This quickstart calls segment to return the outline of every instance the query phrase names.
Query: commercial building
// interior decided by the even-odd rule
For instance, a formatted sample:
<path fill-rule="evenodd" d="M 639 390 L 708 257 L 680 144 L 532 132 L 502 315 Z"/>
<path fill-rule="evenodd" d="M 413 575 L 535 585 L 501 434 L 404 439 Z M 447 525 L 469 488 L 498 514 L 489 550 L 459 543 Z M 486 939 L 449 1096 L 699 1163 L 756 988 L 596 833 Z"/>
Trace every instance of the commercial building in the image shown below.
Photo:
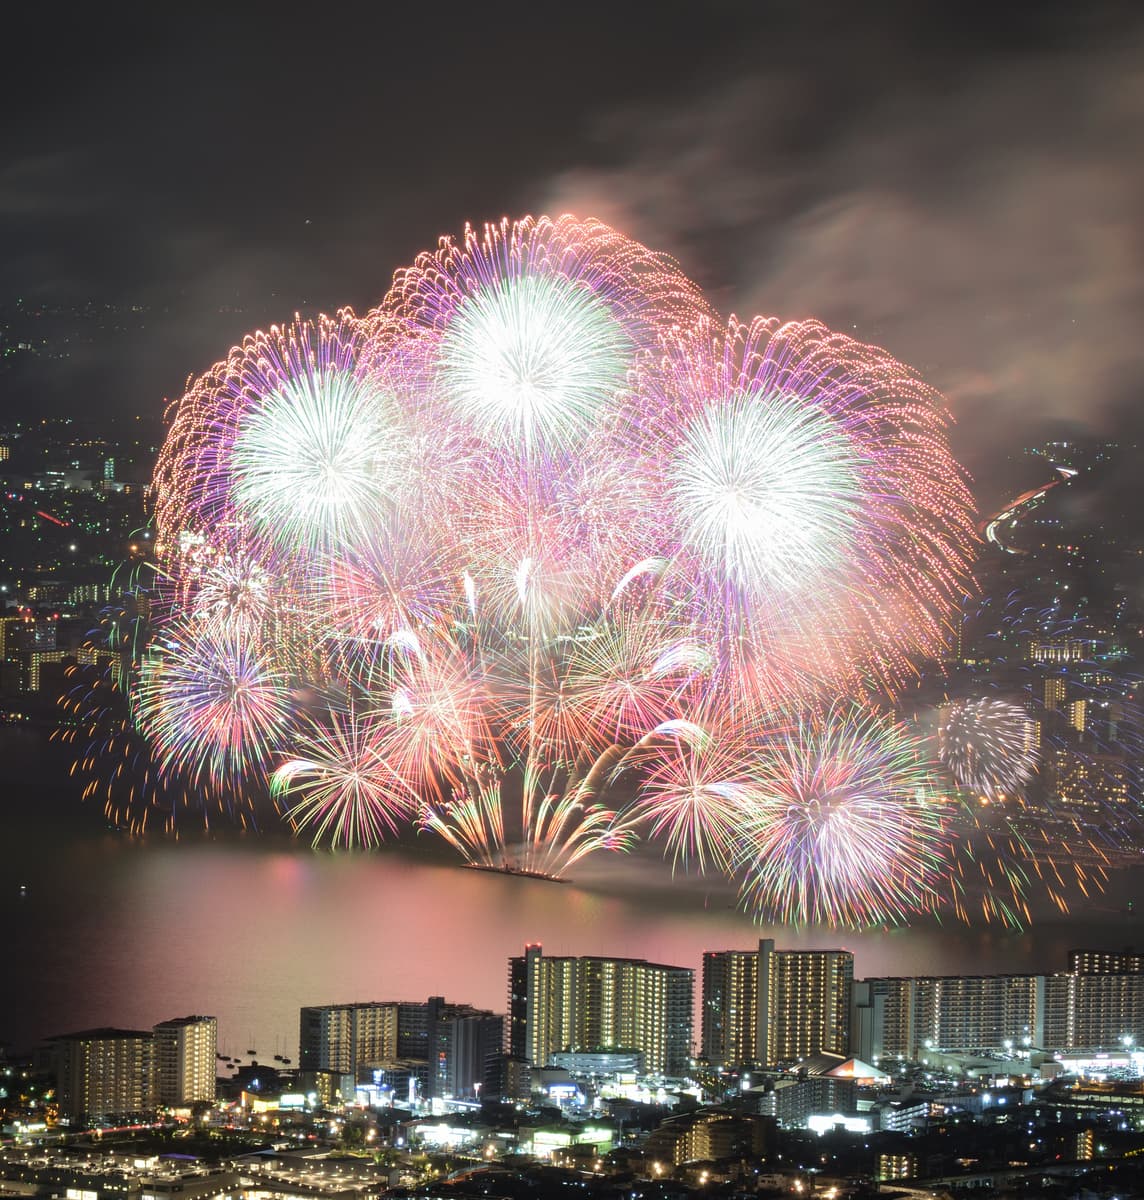
<path fill-rule="evenodd" d="M 630 1050 L 641 1053 L 649 1073 L 680 1075 L 688 1069 L 691 1052 L 694 973 L 690 969 L 653 963 L 640 959 L 615 959 L 599 957 L 545 957 L 539 944 L 525 947 L 525 954 L 509 960 L 509 1053 L 538 1067 L 548 1065 L 554 1053 L 565 1051 Z"/>
<path fill-rule="evenodd" d="M 1094 642 L 1073 638 L 1063 639 L 1032 639 L 1029 643 L 1027 657 L 1032 662 L 1051 665 L 1081 662 L 1092 656 L 1095 646 Z"/>
<path fill-rule="evenodd" d="M 708 952 L 703 956 L 702 1035 L 701 1052 L 715 1066 L 786 1063 L 824 1053 L 845 1055 L 850 1049 L 851 994 L 853 983 L 853 955 L 845 950 L 776 950 L 773 939 L 761 939 L 757 951 Z"/>
<path fill-rule="evenodd" d="M 429 1098 L 477 1098 L 502 1050 L 504 1039 L 504 1019 L 502 1015 L 460 1004 L 447 1004 L 442 997 L 430 997 L 426 1005 L 428 1057 L 429 1067 L 427 1085 Z"/>
<path fill-rule="evenodd" d="M 636 1051 L 593 1051 L 589 1052 L 571 1051 L 554 1053 L 550 1060 L 552 1066 L 563 1069 L 573 1076 L 609 1076 L 624 1075 L 639 1076 L 647 1073 L 643 1055 Z"/>
<path fill-rule="evenodd" d="M 356 1077 L 377 1072 L 388 1078 L 415 1078 L 427 1097 L 478 1095 L 492 1060 L 501 1050 L 504 1040 L 504 1017 L 463 1004 L 449 1004 L 441 997 L 431 997 L 425 1002 L 370 1002 L 303 1007 L 300 1012 L 300 1065 L 303 1070 L 327 1071 Z"/>

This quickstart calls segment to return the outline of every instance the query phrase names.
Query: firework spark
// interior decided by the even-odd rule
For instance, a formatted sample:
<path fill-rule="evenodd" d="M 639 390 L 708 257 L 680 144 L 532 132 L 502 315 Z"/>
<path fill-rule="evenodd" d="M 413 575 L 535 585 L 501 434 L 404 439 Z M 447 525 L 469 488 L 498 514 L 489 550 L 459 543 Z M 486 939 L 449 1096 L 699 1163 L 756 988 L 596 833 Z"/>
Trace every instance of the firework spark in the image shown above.
<path fill-rule="evenodd" d="M 137 722 L 151 740 L 165 768 L 185 772 L 193 778 L 208 778 L 219 787 L 240 780 L 249 770 L 266 767 L 284 739 L 291 718 L 290 691 L 271 654 L 246 635 L 221 625 L 179 626 L 161 635 L 143 659 L 135 698 Z"/>
<path fill-rule="evenodd" d="M 680 516 L 681 542 L 738 589 L 767 595 L 777 603 L 792 602 L 803 590 L 818 586 L 823 572 L 836 575 L 851 553 L 859 502 L 860 471 L 852 447 L 826 414 L 792 396 L 731 395 L 725 403 L 705 409 L 687 426 L 669 469 L 669 500 Z"/>
<path fill-rule="evenodd" d="M 624 385 L 633 350 L 629 337 L 590 288 L 559 275 L 527 274 L 490 284 L 465 298 L 447 329 L 440 350 L 442 387 L 458 415 L 485 439 L 499 445 L 507 441 L 530 453 L 546 446 L 564 444 L 590 430 L 601 409 Z"/>

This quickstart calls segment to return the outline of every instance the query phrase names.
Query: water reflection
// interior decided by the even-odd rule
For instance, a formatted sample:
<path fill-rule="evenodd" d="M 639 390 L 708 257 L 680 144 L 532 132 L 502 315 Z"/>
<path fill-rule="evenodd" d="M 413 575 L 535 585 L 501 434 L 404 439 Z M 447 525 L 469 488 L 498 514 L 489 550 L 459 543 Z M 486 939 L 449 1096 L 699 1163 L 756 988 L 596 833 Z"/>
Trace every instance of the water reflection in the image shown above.
<path fill-rule="evenodd" d="M 368 999 L 422 999 L 433 993 L 504 1011 L 507 959 L 527 941 L 541 941 L 547 953 L 625 955 L 694 967 L 698 981 L 703 950 L 752 947 L 759 936 L 774 935 L 782 947 L 846 946 L 856 953 L 858 975 L 1060 970 L 1071 945 L 1119 946 L 1132 939 L 1132 919 L 1110 899 L 1068 921 L 1038 923 L 1030 934 L 929 923 L 906 929 L 865 933 L 759 928 L 734 908 L 734 894 L 709 880 L 673 876 L 662 863 L 633 857 L 590 860 L 577 869 L 575 883 L 559 884 L 471 871 L 427 859 L 425 845 L 367 855 L 317 854 L 290 844 L 251 840 L 235 843 L 140 843 L 100 834 L 74 834 L 64 841 L 51 821 L 6 839 L 3 847 L 4 893 L 0 900 L 7 986 L 0 988 L 0 1035 L 21 1047 L 44 1035 L 105 1024 L 147 1027 L 161 1019 L 198 1011 L 219 1016 L 221 1051 L 235 1055 L 256 1046 L 263 1058 L 296 1053 L 298 1009 L 303 1004 Z M 1123 893 L 1139 881 L 1139 876 L 1118 885 Z"/>

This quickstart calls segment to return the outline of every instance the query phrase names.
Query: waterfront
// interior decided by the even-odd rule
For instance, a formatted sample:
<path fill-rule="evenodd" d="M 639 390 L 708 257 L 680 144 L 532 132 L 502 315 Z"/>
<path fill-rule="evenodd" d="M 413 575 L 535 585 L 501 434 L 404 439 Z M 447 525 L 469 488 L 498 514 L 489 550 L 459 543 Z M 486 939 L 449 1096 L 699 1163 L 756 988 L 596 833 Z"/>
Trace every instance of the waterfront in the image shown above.
<path fill-rule="evenodd" d="M 0 988 L 0 1036 L 23 1049 L 42 1036 L 102 1025 L 141 1026 L 196 1011 L 218 1015 L 220 1051 L 237 1056 L 257 1048 L 261 1062 L 296 1054 L 298 1010 L 304 1004 L 373 999 L 421 1000 L 432 994 L 504 1011 L 507 957 L 538 940 L 549 953 L 631 955 L 699 969 L 703 950 L 752 947 L 762 934 L 787 947 L 845 946 L 856 953 L 856 975 L 1062 970 L 1070 946 L 1120 947 L 1139 939 L 1139 920 L 1127 911 L 1128 900 L 1144 893 L 1144 870 L 1116 873 L 1106 896 L 1079 904 L 1068 919 L 1044 911 L 1025 933 L 926 921 L 909 928 L 861 933 L 757 927 L 734 907 L 734 893 L 714 881 L 672 876 L 665 864 L 636 857 L 607 856 L 578 865 L 568 885 L 459 869 L 432 840 L 373 854 L 320 854 L 280 837 L 133 839 L 102 829 L 97 812 L 58 787 L 27 781 L 8 788 L 0 863 L 4 986 Z"/>

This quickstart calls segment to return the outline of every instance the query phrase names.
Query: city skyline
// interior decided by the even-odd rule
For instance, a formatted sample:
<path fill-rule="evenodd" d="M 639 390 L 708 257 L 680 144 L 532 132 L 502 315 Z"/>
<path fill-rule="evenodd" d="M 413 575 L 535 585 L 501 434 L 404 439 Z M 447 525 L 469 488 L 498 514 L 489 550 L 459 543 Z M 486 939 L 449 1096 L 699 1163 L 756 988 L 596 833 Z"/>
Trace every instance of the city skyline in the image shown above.
<path fill-rule="evenodd" d="M 26 796 L 30 778 L 62 798 L 60 844 L 109 822 L 119 827 L 175 827 L 167 801 L 138 805 L 132 788 L 147 776 L 132 709 L 99 708 L 96 680 L 116 671 L 150 615 L 150 599 L 119 599 L 153 562 L 144 496 L 165 436 L 165 408 L 247 334 L 336 311 L 345 302 L 364 315 L 383 299 L 395 270 L 440 238 L 534 212 L 601 220 L 652 252 L 672 255 L 675 293 L 749 322 L 753 313 L 824 325 L 913 369 L 953 412 L 952 450 L 977 473 L 972 486 L 986 529 L 972 603 L 963 562 L 950 567 L 934 624 L 953 630 L 948 653 L 923 631 L 905 653 L 901 592 L 877 632 L 884 647 L 850 663 L 865 697 L 895 674 L 893 717 L 938 750 L 942 769 L 973 802 L 948 815 L 960 833 L 940 871 L 933 866 L 937 801 L 929 777 L 912 779 L 911 839 L 878 842 L 857 867 L 870 880 L 886 858 L 885 889 L 864 907 L 820 885 L 821 907 L 799 890 L 800 870 L 756 880 L 735 902 L 816 930 L 861 921 L 877 930 L 900 916 L 906 899 L 937 893 L 957 920 L 1026 928 L 1045 910 L 1129 913 L 1136 889 L 1141 617 L 1136 329 L 1142 306 L 1135 219 L 1144 195 L 1131 137 L 1144 102 L 1132 55 L 1144 38 L 1138 13 L 1112 2 L 1081 12 L 1063 3 L 1020 14 L 920 12 L 904 5 L 862 20 L 839 4 L 823 27 L 793 6 L 716 5 L 699 20 L 686 4 L 558 17 L 542 47 L 522 8 L 503 6 L 502 20 L 438 37 L 438 14 L 362 15 L 336 69 L 289 28 L 248 15 L 84 14 L 52 30 L 33 12 L 11 18 L 15 44 L 56 48 L 43 70 L 20 63 L 3 84 L 20 121 L 0 176 L 0 477 L 5 483 L 0 541 L 0 673 L 10 791 Z M 816 716 L 790 718 L 802 756 L 864 738 L 890 761 L 902 743 L 856 721 L 838 735 Z M 247 499 L 248 531 L 278 554 L 303 489 Z M 184 810 L 219 835 L 225 823 L 275 828 L 265 795 L 239 816 L 217 789 L 204 801 L 201 774 Z M 430 824 L 481 866 L 520 865 L 484 830 L 475 853 L 446 796 Z M 797 584 L 806 559 L 766 583 L 801 633 L 825 590 Z M 30 848 L 17 902 L 41 904 L 52 839 Z M 716 861 L 724 847 L 671 821 L 667 848 Z M 798 790 L 797 756 L 768 769 L 767 785 Z M 49 744 L 35 745 L 57 692 L 68 696 Z M 819 606 L 813 632 L 839 627 L 841 607 Z M 758 546 L 734 563 L 738 576 L 762 570 Z M 276 798 L 316 760 L 297 754 Z M 617 860 L 615 888 L 647 865 Z M 569 444 L 585 429 L 581 413 L 558 429 Z M 268 446 L 255 438 L 240 449 L 254 465 Z M 908 489 L 895 512 L 925 508 Z M 1018 792 L 1030 805 L 1021 815 L 1005 809 Z M 526 592 L 527 569 L 501 588 Z M 699 360 L 678 353 L 678 380 Z M 853 559 L 877 557 L 872 534 Z M 99 624 L 117 646 L 91 641 Z M 7 863 L 23 867 L 15 839 Z"/>
<path fill-rule="evenodd" d="M 917 1197 L 988 1185 L 1002 1194 L 1142 1194 L 1144 1158 L 1144 427 L 1139 328 L 1144 318 L 1144 12 L 1129 0 L 1007 6 L 726 0 L 562 6 L 500 0 L 471 7 L 28 6 L 4 15 L 0 237 L 0 1189 L 38 1200 L 382 1200 L 386 1195 L 778 1196 L 857 1200 L 899 1183 Z"/>
<path fill-rule="evenodd" d="M 338 1000 L 300 1007 L 297 1044 L 283 1043 L 270 1061 L 254 1047 L 241 1054 L 216 1054 L 229 1068 L 358 1076 L 366 1069 L 406 1070 L 421 1063 L 420 1088 L 427 1097 L 480 1093 L 483 1061 L 502 1055 L 539 1070 L 569 1055 L 639 1055 L 639 1074 L 685 1078 L 697 1068 L 727 1071 L 788 1065 L 822 1058 L 920 1061 L 928 1050 L 938 1054 L 1123 1054 L 1144 1052 L 1144 973 L 1139 952 L 1071 948 L 1062 962 L 1042 962 L 1035 971 L 874 976 L 856 973 L 854 953 L 841 948 L 789 949 L 768 936 L 751 949 L 704 950 L 701 967 L 595 954 L 545 956 L 540 942 L 507 959 L 507 995 L 499 1010 L 484 1010 L 442 997 Z M 43 1041 L 88 1051 L 79 1043 L 128 1038 L 154 1077 L 147 1084 L 160 1104 L 181 1105 L 213 1089 L 218 1017 L 201 1015 L 158 1021 L 150 1031 L 112 1027 L 52 1034 Z M 59 1065 L 64 1074 L 77 1071 L 76 1086 L 90 1070 L 65 1058 Z M 441 1072 L 424 1076 L 440 1042 Z M 460 1091 L 454 1054 L 466 1063 Z M 111 1087 L 126 1083 L 115 1068 Z M 452 975 L 450 983 L 464 989 L 465 981 Z"/>

